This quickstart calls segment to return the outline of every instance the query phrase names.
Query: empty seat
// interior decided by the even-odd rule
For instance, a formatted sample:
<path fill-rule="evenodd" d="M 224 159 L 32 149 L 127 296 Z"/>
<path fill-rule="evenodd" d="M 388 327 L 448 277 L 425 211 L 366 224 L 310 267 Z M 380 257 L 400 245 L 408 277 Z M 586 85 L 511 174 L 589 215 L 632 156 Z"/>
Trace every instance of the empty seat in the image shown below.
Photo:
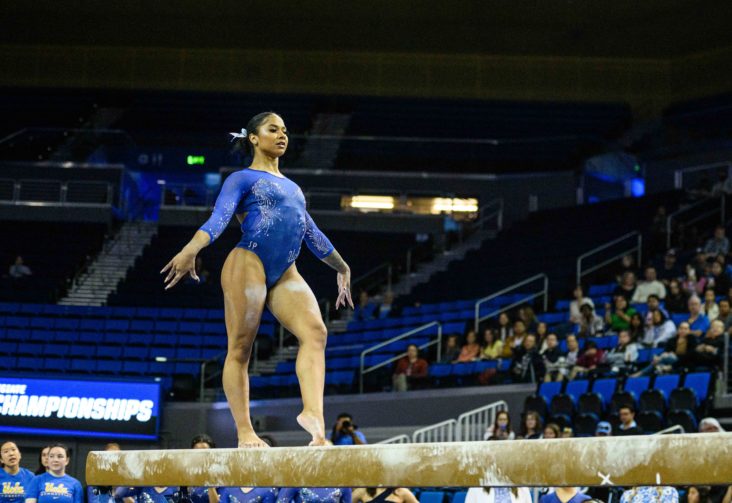
<path fill-rule="evenodd" d="M 557 394 L 561 392 L 563 382 L 545 382 L 540 385 L 538 393 L 545 401 L 549 405 L 551 402 L 553 397 Z"/>
<path fill-rule="evenodd" d="M 180 335 L 178 338 L 178 345 L 182 347 L 201 347 L 201 335 Z"/>
<path fill-rule="evenodd" d="M 642 412 L 654 411 L 663 414 L 665 409 L 665 400 L 662 392 L 656 389 L 649 389 L 642 392 L 639 399 L 639 410 Z"/>
<path fill-rule="evenodd" d="M 95 367 L 97 373 L 104 374 L 121 374 L 123 367 L 123 362 L 120 360 L 97 360 Z"/>
<path fill-rule="evenodd" d="M 96 345 L 90 345 L 79 343 L 69 345 L 69 351 L 68 355 L 73 358 L 94 358 L 96 355 Z"/>
<path fill-rule="evenodd" d="M 589 387 L 589 381 L 585 380 L 574 380 L 567 383 L 564 393 L 570 396 L 575 406 L 576 406 L 580 396 L 588 391 Z"/>
<path fill-rule="evenodd" d="M 46 344 L 44 347 L 44 356 L 48 357 L 52 357 L 60 358 L 64 357 L 68 355 L 70 351 L 70 346 L 66 344 Z"/>
<path fill-rule="evenodd" d="M 78 329 L 79 325 L 79 320 L 74 318 L 59 318 L 54 321 L 54 329 L 64 331 L 74 331 Z"/>
<path fill-rule="evenodd" d="M 39 316 L 32 318 L 30 323 L 30 327 L 33 328 L 51 330 L 54 325 L 54 319 L 45 317 L 39 315 Z"/>
<path fill-rule="evenodd" d="M 644 433 L 655 433 L 663 429 L 665 425 L 662 414 L 657 411 L 645 411 L 637 413 L 635 420 Z"/>
<path fill-rule="evenodd" d="M 693 433 L 698 431 L 698 427 L 696 419 L 694 415 L 691 411 L 687 410 L 676 409 L 669 412 L 667 416 L 668 424 L 669 426 L 680 425 L 686 433 Z"/>
<path fill-rule="evenodd" d="M 654 382 L 653 388 L 659 391 L 662 395 L 665 403 L 669 403 L 668 402 L 669 397 L 672 390 L 678 387 L 680 379 L 680 376 L 677 374 L 670 374 L 666 375 L 661 375 L 657 376 Z"/>
<path fill-rule="evenodd" d="M 577 404 L 577 414 L 591 414 L 597 417 L 602 417 L 604 406 L 603 400 L 599 393 L 591 392 L 580 395 Z"/>
<path fill-rule="evenodd" d="M 61 358 L 44 358 L 43 369 L 49 371 L 60 373 L 66 372 L 71 369 L 71 361 L 67 359 Z"/>
<path fill-rule="evenodd" d="M 159 321 L 161 320 L 155 322 L 155 332 L 161 332 L 172 333 L 177 332 L 178 326 L 178 321 Z"/>
<path fill-rule="evenodd" d="M 142 346 L 130 346 L 132 345 L 123 347 L 123 353 L 122 355 L 125 360 L 133 359 L 131 360 L 146 360 L 149 356 L 149 352 L 148 347 Z"/>
<path fill-rule="evenodd" d="M 160 308 L 158 312 L 158 319 L 167 320 L 179 320 L 183 315 L 184 309 L 178 308 Z"/>
<path fill-rule="evenodd" d="M 156 346 L 170 346 L 172 347 L 177 345 L 177 341 L 178 337 L 174 334 L 162 333 L 157 333 L 153 335 L 152 344 Z"/>
<path fill-rule="evenodd" d="M 202 326 L 201 322 L 181 321 L 178 326 L 178 332 L 188 334 L 201 334 Z"/>
<path fill-rule="evenodd" d="M 591 413 L 581 413 L 576 416 L 574 420 L 574 435 L 579 437 L 594 436 L 598 421 L 598 416 Z"/>
<path fill-rule="evenodd" d="M 129 320 L 123 319 L 111 319 L 106 321 L 106 330 L 112 332 L 124 332 L 128 331 L 130 325 Z"/>
<path fill-rule="evenodd" d="M 19 370 L 27 370 L 40 371 L 43 366 L 43 359 L 36 357 L 27 357 L 21 356 L 17 358 L 16 368 Z"/>
<path fill-rule="evenodd" d="M 96 354 L 97 358 L 106 359 L 120 359 L 122 356 L 122 347 L 118 346 L 98 345 Z"/>
<path fill-rule="evenodd" d="M 650 377 L 632 377 L 628 378 L 623 389 L 632 395 L 635 402 L 639 401 L 640 394 L 645 390 L 649 388 L 650 381 Z"/>
<path fill-rule="evenodd" d="M 200 349 L 196 348 L 190 348 L 180 347 L 176 349 L 175 356 L 176 359 L 184 359 L 197 360 L 201 359 L 201 353 Z"/>
<path fill-rule="evenodd" d="M 174 374 L 179 375 L 185 375 L 196 376 L 200 374 L 200 364 L 189 362 L 176 362 L 174 369 Z"/>
<path fill-rule="evenodd" d="M 133 332 L 137 332 L 146 333 L 152 332 L 154 327 L 154 323 L 152 320 L 136 319 L 131 320 L 129 330 Z"/>
<path fill-rule="evenodd" d="M 17 352 L 18 355 L 38 356 L 43 354 L 44 345 L 40 343 L 24 342 L 18 343 Z"/>
<path fill-rule="evenodd" d="M 160 346 L 151 346 L 149 349 L 149 354 L 150 358 L 162 358 L 171 359 L 175 357 L 175 351 L 176 351 L 174 347 Z"/>
<path fill-rule="evenodd" d="M 445 497 L 445 493 L 441 491 L 422 491 L 419 499 L 420 503 L 443 503 Z"/>
<path fill-rule="evenodd" d="M 126 374 L 135 375 L 142 375 L 147 373 L 149 368 L 149 363 L 145 361 L 128 360 L 123 362 L 122 372 Z"/>

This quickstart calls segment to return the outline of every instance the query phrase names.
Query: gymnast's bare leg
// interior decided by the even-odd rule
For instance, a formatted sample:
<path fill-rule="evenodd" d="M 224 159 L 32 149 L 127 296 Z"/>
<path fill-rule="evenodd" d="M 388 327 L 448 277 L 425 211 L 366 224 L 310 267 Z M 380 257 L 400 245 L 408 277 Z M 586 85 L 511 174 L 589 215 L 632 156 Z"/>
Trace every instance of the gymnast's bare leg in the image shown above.
<path fill-rule="evenodd" d="M 228 341 L 228 347 L 223 372 L 223 385 L 226 397 L 236 425 L 239 447 L 269 447 L 256 434 L 250 419 L 248 367 L 254 342 L 258 329 L 267 294 L 264 269 L 258 256 L 251 252 L 242 248 L 234 248 L 229 254 L 222 269 L 221 282 L 224 295 L 225 318 Z"/>
<path fill-rule="evenodd" d="M 284 327 L 296 336 L 300 345 L 296 362 L 296 371 L 300 386 L 303 404 L 303 409 L 297 418 L 298 423 L 313 437 L 310 445 L 325 445 L 325 428 L 323 412 L 323 399 L 325 375 L 325 350 L 327 333 L 316 298 L 293 264 L 270 290 L 267 299 L 268 308 Z"/>

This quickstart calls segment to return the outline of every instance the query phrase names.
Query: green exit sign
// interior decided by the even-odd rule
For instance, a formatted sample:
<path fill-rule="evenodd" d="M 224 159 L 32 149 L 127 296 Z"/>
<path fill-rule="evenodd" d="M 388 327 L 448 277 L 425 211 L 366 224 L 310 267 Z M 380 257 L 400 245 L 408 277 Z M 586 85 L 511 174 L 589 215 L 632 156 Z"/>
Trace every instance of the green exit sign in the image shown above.
<path fill-rule="evenodd" d="M 205 163 L 205 156 L 199 155 L 188 155 L 187 158 L 187 164 L 190 165 L 204 165 Z"/>

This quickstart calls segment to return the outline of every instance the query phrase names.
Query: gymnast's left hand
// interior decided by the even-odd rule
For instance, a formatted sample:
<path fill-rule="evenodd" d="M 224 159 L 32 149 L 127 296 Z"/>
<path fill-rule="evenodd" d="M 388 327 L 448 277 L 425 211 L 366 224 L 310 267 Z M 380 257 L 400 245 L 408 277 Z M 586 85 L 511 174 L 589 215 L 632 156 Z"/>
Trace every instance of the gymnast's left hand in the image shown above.
<path fill-rule="evenodd" d="M 191 278 L 198 282 L 199 280 L 195 269 L 196 253 L 189 253 L 186 248 L 176 255 L 161 271 L 161 274 L 168 273 L 164 280 L 166 290 L 171 288 L 187 275 L 190 274 Z"/>
<path fill-rule="evenodd" d="M 337 276 L 338 292 L 338 296 L 334 307 L 337 309 L 341 306 L 345 307 L 349 304 L 352 310 L 354 306 L 351 295 L 351 289 L 350 284 L 351 276 L 350 267 L 343 272 L 338 272 Z"/>

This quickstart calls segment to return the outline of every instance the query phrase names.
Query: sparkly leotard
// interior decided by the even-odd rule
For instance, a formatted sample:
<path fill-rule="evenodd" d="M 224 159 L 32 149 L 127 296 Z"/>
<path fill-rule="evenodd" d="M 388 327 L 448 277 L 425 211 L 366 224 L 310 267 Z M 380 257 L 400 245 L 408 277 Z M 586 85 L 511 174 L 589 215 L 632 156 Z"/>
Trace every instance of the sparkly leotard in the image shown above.
<path fill-rule="evenodd" d="M 277 503 L 351 503 L 351 488 L 281 488 L 277 497 Z"/>
<path fill-rule="evenodd" d="M 260 170 L 245 169 L 231 174 L 225 181 L 218 197 L 211 218 L 199 229 L 209 234 L 212 243 L 224 231 L 234 214 L 247 213 L 241 225 L 242 237 L 237 246 L 251 251 L 259 257 L 264 267 L 267 287 L 272 287 L 287 269 L 298 257 L 303 239 L 314 255 L 320 259 L 327 257 L 335 249 L 327 237 L 319 230 L 306 210 L 304 196 L 299 186 L 287 178 L 277 176 Z"/>

